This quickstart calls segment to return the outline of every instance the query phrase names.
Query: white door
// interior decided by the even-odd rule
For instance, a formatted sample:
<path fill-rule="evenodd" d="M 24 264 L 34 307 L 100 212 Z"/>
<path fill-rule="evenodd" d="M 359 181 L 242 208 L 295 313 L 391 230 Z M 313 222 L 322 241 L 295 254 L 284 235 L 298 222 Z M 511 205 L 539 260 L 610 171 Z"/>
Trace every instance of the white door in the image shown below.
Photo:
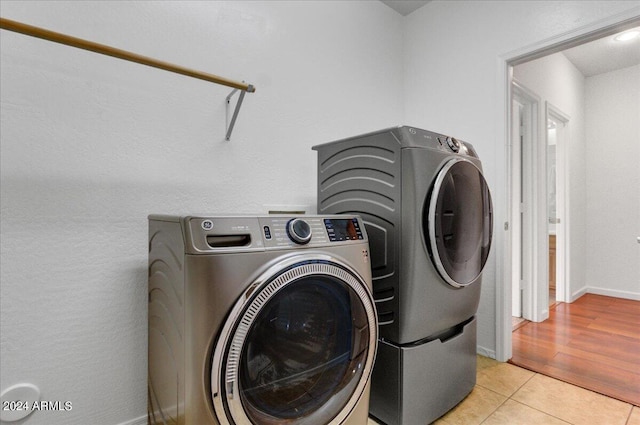
<path fill-rule="evenodd" d="M 512 236 L 511 242 L 512 310 L 512 316 L 532 320 L 533 314 L 532 310 L 531 283 L 533 279 L 534 250 L 533 235 L 533 216 L 532 212 L 533 198 L 535 180 L 533 174 L 533 159 L 534 146 L 537 140 L 538 116 L 538 97 L 520 84 L 513 80 L 512 85 L 512 92 L 511 153 L 510 157 L 511 169 L 511 215 L 510 219 Z"/>
<path fill-rule="evenodd" d="M 567 169 L 566 154 L 567 144 L 569 140 L 569 117 L 547 102 L 546 120 L 547 124 L 547 162 L 546 166 L 547 174 L 547 209 L 549 241 L 555 240 L 555 254 L 550 250 L 549 261 L 549 281 L 555 283 L 555 288 L 549 287 L 548 298 L 549 304 L 556 301 L 563 302 L 571 301 L 567 289 L 567 281 L 566 274 L 568 269 L 566 265 L 568 239 L 566 181 Z M 543 300 L 539 305 L 544 305 Z M 540 292 L 541 296 L 545 293 Z"/>

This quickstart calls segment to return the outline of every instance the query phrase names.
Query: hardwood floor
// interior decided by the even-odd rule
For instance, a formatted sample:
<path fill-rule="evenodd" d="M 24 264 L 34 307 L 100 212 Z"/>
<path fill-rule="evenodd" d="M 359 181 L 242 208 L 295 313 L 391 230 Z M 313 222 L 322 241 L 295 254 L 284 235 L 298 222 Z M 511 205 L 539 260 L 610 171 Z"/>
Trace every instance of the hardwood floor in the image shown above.
<path fill-rule="evenodd" d="M 549 319 L 539 323 L 529 322 L 513 331 L 513 355 L 511 363 L 531 370 L 635 405 L 640 407 L 640 301 L 636 301 L 590 294 L 585 294 L 573 303 L 559 303 L 551 308 Z"/>

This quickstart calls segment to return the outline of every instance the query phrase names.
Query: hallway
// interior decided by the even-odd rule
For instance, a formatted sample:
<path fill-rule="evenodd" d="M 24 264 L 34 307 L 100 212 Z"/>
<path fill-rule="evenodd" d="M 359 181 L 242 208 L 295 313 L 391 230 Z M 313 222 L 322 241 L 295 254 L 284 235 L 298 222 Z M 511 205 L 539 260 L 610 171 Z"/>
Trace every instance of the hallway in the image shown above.
<path fill-rule="evenodd" d="M 541 323 L 527 322 L 513 331 L 513 355 L 510 363 L 635 405 L 640 407 L 640 301 L 623 299 L 591 294 L 585 294 L 573 303 L 559 303 L 550 308 L 550 318 Z"/>

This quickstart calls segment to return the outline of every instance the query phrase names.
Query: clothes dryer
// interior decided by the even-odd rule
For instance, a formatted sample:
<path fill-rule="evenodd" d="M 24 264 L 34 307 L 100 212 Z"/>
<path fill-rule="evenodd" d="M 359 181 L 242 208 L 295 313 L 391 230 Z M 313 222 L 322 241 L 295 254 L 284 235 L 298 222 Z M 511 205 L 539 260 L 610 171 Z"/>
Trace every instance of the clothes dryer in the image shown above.
<path fill-rule="evenodd" d="M 318 151 L 318 212 L 326 214 L 359 214 L 363 219 L 370 239 L 373 286 L 379 321 L 380 344 L 372 385 L 372 414 L 388 423 L 424 423 L 435 419 L 455 405 L 469 393 L 475 384 L 476 358 L 476 313 L 480 299 L 481 275 L 489 253 L 492 231 L 492 208 L 489 190 L 483 175 L 480 161 L 472 145 L 444 135 L 416 128 L 400 126 L 313 147 Z"/>
<path fill-rule="evenodd" d="M 244 216 L 155 216 L 149 216 L 149 382 L 149 424 L 172 423 L 186 425 L 235 424 L 273 425 L 284 423 L 366 425 L 368 416 L 369 380 L 376 352 L 377 332 L 375 305 L 370 291 L 371 279 L 368 239 L 362 220 L 354 215 L 285 217 L 277 216 L 248 217 Z"/>

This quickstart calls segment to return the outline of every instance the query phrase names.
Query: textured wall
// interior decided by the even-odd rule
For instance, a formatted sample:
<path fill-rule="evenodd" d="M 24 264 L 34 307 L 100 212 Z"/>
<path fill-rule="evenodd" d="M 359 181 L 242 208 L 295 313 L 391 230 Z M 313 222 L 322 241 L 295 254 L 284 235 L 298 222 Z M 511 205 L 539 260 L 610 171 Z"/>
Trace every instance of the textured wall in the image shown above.
<path fill-rule="evenodd" d="M 403 123 L 454 135 L 475 144 L 484 163 L 497 210 L 506 208 L 499 187 L 505 178 L 498 163 L 504 148 L 498 56 L 636 6 L 638 2 L 433 2 L 405 18 L 376 1 L 141 2 L 1 1 L 2 16 L 235 79 L 243 79 L 257 86 L 258 92 L 247 95 L 231 142 L 224 142 L 225 124 L 224 98 L 230 89 L 8 32 L 0 31 L 1 179 L 0 391 L 17 382 L 30 381 L 42 388 L 43 399 L 73 401 L 73 412 L 34 413 L 28 424 L 118 424 L 146 414 L 146 217 L 148 213 L 262 212 L 267 204 L 315 204 L 315 153 L 310 148 L 314 144 Z M 484 281 L 479 320 L 479 343 L 491 352 L 495 347 L 496 255 L 495 250 Z"/>
<path fill-rule="evenodd" d="M 636 299 L 640 299 L 640 246 L 636 240 L 640 233 L 640 66 L 635 66 L 586 78 L 586 143 L 587 229 L 586 236 L 587 244 L 586 279 L 585 284 L 590 292 Z"/>
<path fill-rule="evenodd" d="M 503 271 L 501 265 L 506 243 L 502 229 L 507 210 L 506 197 L 507 168 L 505 158 L 506 146 L 506 84 L 502 77 L 504 60 L 513 56 L 515 52 L 527 53 L 596 23 L 631 10 L 640 16 L 639 1 L 433 1 L 406 17 L 404 41 L 405 75 L 405 121 L 413 125 L 452 135 L 473 143 L 482 160 L 493 195 L 496 222 L 495 243 L 483 279 L 483 290 L 478 317 L 478 344 L 488 355 L 495 351 L 496 343 L 496 310 L 506 311 L 502 305 L 511 300 L 498 300 Z M 510 332 L 505 325 L 504 332 Z"/>
<path fill-rule="evenodd" d="M 118 424 L 146 415 L 147 325 L 146 309 L 147 215 L 151 213 L 263 213 L 270 204 L 316 205 L 316 155 L 312 145 L 402 122 L 402 85 L 401 16 L 380 2 L 167 2 L 49 2 L 3 2 L 1 16 L 257 85 L 257 93 L 247 95 L 230 142 L 225 142 L 225 98 L 232 89 L 1 30 L 1 231 L 2 257 L 0 298 L 1 372 L 0 391 L 18 382 L 31 382 L 41 388 L 43 400 L 73 401 L 72 412 L 36 412 L 27 424 Z"/>

